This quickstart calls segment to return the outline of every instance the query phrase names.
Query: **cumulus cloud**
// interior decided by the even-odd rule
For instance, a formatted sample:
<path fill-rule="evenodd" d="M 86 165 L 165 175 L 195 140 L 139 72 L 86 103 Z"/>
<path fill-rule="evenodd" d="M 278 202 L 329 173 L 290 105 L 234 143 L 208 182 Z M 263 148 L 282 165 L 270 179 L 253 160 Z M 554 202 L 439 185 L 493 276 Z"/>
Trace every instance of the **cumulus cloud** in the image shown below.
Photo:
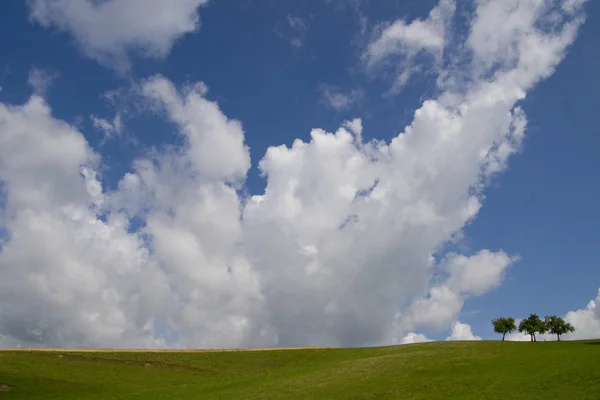
<path fill-rule="evenodd" d="M 448 254 L 441 262 L 441 266 L 447 275 L 447 279 L 432 287 L 426 296 L 416 300 L 402 313 L 397 314 L 399 330 L 405 330 L 419 328 L 443 329 L 453 322 L 462 308 L 465 300 L 472 295 L 479 296 L 496 287 L 501 283 L 505 269 L 519 259 L 516 257 L 510 257 L 504 251 L 494 252 L 483 250 L 478 253 L 469 257 L 452 253 Z"/>
<path fill-rule="evenodd" d="M 421 327 L 438 329 L 442 329 L 450 324 L 461 310 L 465 300 L 458 294 L 449 289 L 447 286 L 432 287 L 426 297 L 415 300 L 407 310 L 398 315 L 398 319 L 402 322 L 401 331 Z"/>
<path fill-rule="evenodd" d="M 31 19 L 45 27 L 55 27 L 72 35 L 83 54 L 105 65 L 124 71 L 129 68 L 129 55 L 133 53 L 146 57 L 161 58 L 169 54 L 175 42 L 181 37 L 198 29 L 199 25 L 199 7 L 206 5 L 209 0 L 105 0 L 101 1 L 83 0 L 33 0 L 29 2 Z"/>
<path fill-rule="evenodd" d="M 411 344 L 418 343 L 431 342 L 432 340 L 428 338 L 423 334 L 411 332 L 412 333 L 409 333 L 400 340 L 399 344 Z"/>
<path fill-rule="evenodd" d="M 463 255 L 452 253 L 447 256 L 444 261 L 450 277 L 447 283 L 449 288 L 458 293 L 463 293 L 476 295 L 480 295 L 492 288 L 499 286 L 502 280 L 504 272 L 507 266 L 519 259 L 518 257 L 510 257 L 504 252 L 493 253 L 487 250 L 483 250 L 476 255 L 469 257 Z"/>
<path fill-rule="evenodd" d="M 155 338 L 150 326 L 160 311 L 169 292 L 159 278 L 162 273 L 151 259 L 138 236 L 127 232 L 127 221 L 117 213 L 113 213 L 103 222 L 97 217 L 103 198 L 102 188 L 95 173 L 98 157 L 89 147 L 82 135 L 72 127 L 51 117 L 49 108 L 40 97 L 34 96 L 25 104 L 18 107 L 0 106 L 0 161 L 0 173 L 4 195 L 0 222 L 8 237 L 2 240 L 0 263 L 3 278 L 0 283 L 0 333 L 9 341 L 27 345 L 82 345 L 149 346 L 160 345 L 160 340 Z M 144 271 L 144 282 L 138 280 L 140 269 Z"/>
<path fill-rule="evenodd" d="M 568 312 L 565 316 L 564 319 L 575 327 L 577 331 L 565 335 L 564 340 L 575 339 L 595 339 L 600 338 L 600 288 L 597 297 L 589 302 L 586 308 Z"/>
<path fill-rule="evenodd" d="M 185 87 L 181 92 L 168 80 L 158 75 L 145 81 L 141 86 L 141 94 L 155 106 L 158 112 L 164 112 L 168 119 L 180 127 L 180 132 L 186 140 L 185 163 L 193 166 L 208 179 L 229 182 L 238 182 L 244 179 L 250 166 L 250 160 L 248 148 L 244 143 L 244 133 L 240 122 L 236 120 L 230 120 L 222 113 L 216 103 L 208 101 L 204 96 L 208 89 L 203 83 L 199 83 Z M 180 152 L 177 156 L 183 156 Z"/>
<path fill-rule="evenodd" d="M 121 181 L 115 204 L 133 214 L 142 216 L 147 223 L 143 231 L 151 243 L 155 260 L 169 275 L 169 285 L 179 298 L 177 314 L 168 316 L 175 324 L 180 345 L 211 347 L 225 346 L 229 347 L 261 342 L 259 336 L 251 343 L 247 338 L 254 334 L 253 327 L 260 314 L 262 297 L 255 274 L 239 248 L 243 235 L 241 220 L 241 201 L 234 187 L 245 177 L 250 165 L 249 151 L 244 142 L 244 135 L 240 122 L 226 118 L 215 103 L 205 99 L 206 88 L 202 83 L 187 87 L 180 91 L 169 81 L 158 76 L 147 80 L 140 87 L 141 94 L 178 127 L 185 143 L 183 148 L 154 155 L 136 162 L 134 173 L 130 173 Z"/>
<path fill-rule="evenodd" d="M 498 50 L 493 57 L 507 66 L 489 76 L 479 74 L 490 55 L 473 45 L 472 82 L 458 90 L 447 90 L 421 104 L 411 124 L 389 142 L 364 140 L 361 120 L 347 121 L 333 133 L 314 128 L 308 141 L 297 140 L 290 146 L 271 146 L 258 165 L 267 183 L 264 192 L 243 197 L 241 189 L 251 164 L 241 123 L 226 116 L 208 97 L 207 87 L 201 83 L 179 87 L 159 75 L 141 82 L 137 88 L 146 109 L 157 112 L 177 128 L 177 145 L 153 149 L 135 161 L 114 190 L 104 188 L 100 172 L 101 158 L 75 128 L 53 118 L 48 105 L 37 95 L 21 106 L 0 105 L 0 176 L 3 198 L 0 219 L 2 237 L 0 259 L 0 336 L 2 343 L 62 346 L 155 346 L 216 347 L 320 345 L 356 346 L 400 342 L 421 326 L 447 328 L 456 321 L 457 334 L 467 330 L 455 319 L 467 297 L 480 295 L 497 286 L 516 256 L 484 249 L 471 255 L 447 254 L 437 261 L 434 256 L 478 214 L 489 178 L 505 169 L 510 156 L 520 151 L 526 125 L 525 113 L 516 105 L 539 80 L 548 76 L 562 59 L 581 22 L 580 8 L 574 7 L 549 25 L 535 20 L 520 30 L 508 30 L 515 53 Z M 481 9 L 498 0 L 477 3 Z"/>
<path fill-rule="evenodd" d="M 575 332 L 561 335 L 561 340 L 572 340 L 595 339 L 600 338 L 600 288 L 597 297 L 589 302 L 585 308 L 569 312 L 563 316 L 564 320 L 572 325 L 576 328 Z M 530 341 L 530 335 L 515 332 L 506 336 L 505 340 L 516 341 Z M 556 340 L 556 336 L 548 334 L 536 335 L 538 341 L 549 341 Z M 516 321 L 517 326 L 522 319 Z"/>
<path fill-rule="evenodd" d="M 471 326 L 468 324 L 457 321 L 452 325 L 451 335 L 446 338 L 447 341 L 466 341 L 481 340 L 481 337 L 477 336 L 473 334 Z"/>

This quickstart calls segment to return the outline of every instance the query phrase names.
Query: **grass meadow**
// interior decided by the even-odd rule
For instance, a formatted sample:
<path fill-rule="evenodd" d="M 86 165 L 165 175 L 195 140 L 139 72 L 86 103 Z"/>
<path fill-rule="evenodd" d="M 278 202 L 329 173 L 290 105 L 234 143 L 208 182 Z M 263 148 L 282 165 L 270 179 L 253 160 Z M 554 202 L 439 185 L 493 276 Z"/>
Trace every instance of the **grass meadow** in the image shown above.
<path fill-rule="evenodd" d="M 600 399 L 600 341 L 548 342 L 530 343 L 483 341 L 479 342 L 443 342 L 372 348 L 346 349 L 323 348 L 243 351 L 112 351 L 58 350 L 46 351 L 24 350 L 0 350 L 0 399 L 164 399 L 246 399 L 504 399 Z"/>

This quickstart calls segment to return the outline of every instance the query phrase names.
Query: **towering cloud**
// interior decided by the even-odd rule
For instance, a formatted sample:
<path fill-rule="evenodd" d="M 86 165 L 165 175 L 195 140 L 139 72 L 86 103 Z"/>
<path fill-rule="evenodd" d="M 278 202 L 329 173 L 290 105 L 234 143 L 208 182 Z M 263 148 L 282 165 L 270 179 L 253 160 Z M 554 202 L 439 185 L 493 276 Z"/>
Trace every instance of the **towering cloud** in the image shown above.
<path fill-rule="evenodd" d="M 416 40 L 420 33 L 449 35 L 453 3 L 443 0 L 426 21 L 394 23 L 400 33 L 382 31 L 369 48 L 396 51 L 389 38 L 443 51 L 453 50 L 462 67 L 450 62 L 440 63 L 439 95 L 422 103 L 411 124 L 389 142 L 363 140 L 361 120 L 348 121 L 335 132 L 314 129 L 308 142 L 297 140 L 290 146 L 270 147 L 258 165 L 267 182 L 265 192 L 244 197 L 239 193 L 251 163 L 241 123 L 225 116 L 216 103 L 207 100 L 207 87 L 200 83 L 179 88 L 160 75 L 141 82 L 136 89 L 143 103 L 177 127 L 179 145 L 154 150 L 136 161 L 114 191 L 101 187 L 101 159 L 75 128 L 53 118 L 48 105 L 35 95 L 23 106 L 0 105 L 0 174 L 3 196 L 1 219 L 0 344 L 67 346 L 179 346 L 210 347 L 319 345 L 349 346 L 426 340 L 425 336 L 413 333 L 423 328 L 453 328 L 452 338 L 477 338 L 456 318 L 466 297 L 481 295 L 500 284 L 507 268 L 518 259 L 515 255 L 483 249 L 473 254 L 438 254 L 443 244 L 451 240 L 478 214 L 489 177 L 504 170 L 511 155 L 520 150 L 526 127 L 525 112 L 516 105 L 537 82 L 549 76 L 565 54 L 583 20 L 581 2 L 557 1 L 512 0 L 513 8 L 498 0 L 477 1 L 468 36 L 460 48 L 447 47 L 448 40 Z M 169 30 L 171 39 L 194 28 L 197 2 L 179 2 L 184 11 L 172 13 L 173 21 L 188 21 L 181 29 Z M 35 18 L 55 24 L 57 10 L 69 1 L 34 1 Z M 121 54 L 129 42 L 111 36 L 91 47 L 101 54 Z M 137 2 L 110 2 L 80 5 L 93 17 Z M 152 54 L 164 54 L 173 42 L 162 39 L 147 46 Z M 489 15 L 502 13 L 510 23 L 497 30 L 488 23 Z M 97 40 L 95 34 L 84 33 L 85 40 Z M 385 58 L 379 56 L 369 59 L 375 65 Z"/>

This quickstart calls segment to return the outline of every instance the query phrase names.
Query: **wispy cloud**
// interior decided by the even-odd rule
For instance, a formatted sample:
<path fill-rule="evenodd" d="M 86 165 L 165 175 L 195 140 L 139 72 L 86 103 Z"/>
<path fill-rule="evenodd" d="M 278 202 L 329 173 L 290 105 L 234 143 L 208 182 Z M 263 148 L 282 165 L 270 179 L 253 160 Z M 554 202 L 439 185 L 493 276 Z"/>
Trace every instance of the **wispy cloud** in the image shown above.
<path fill-rule="evenodd" d="M 104 134 L 107 139 L 114 136 L 118 136 L 122 134 L 123 128 L 122 118 L 120 113 L 116 113 L 112 120 L 112 121 L 92 115 L 91 114 L 90 119 L 94 127 L 99 130 Z"/>
<path fill-rule="evenodd" d="M 286 18 L 286 27 L 285 32 L 276 31 L 278 34 L 290 42 L 293 47 L 298 48 L 302 47 L 309 29 L 308 26 L 300 17 L 288 14 Z"/>
<path fill-rule="evenodd" d="M 51 86 L 53 82 L 58 76 L 58 74 L 49 72 L 41 69 L 36 68 L 32 68 L 29 73 L 28 78 L 28 84 L 34 91 L 37 95 L 44 96 L 48 90 Z"/>
<path fill-rule="evenodd" d="M 337 111 L 345 110 L 359 103 L 364 98 L 364 92 L 360 89 L 355 89 L 345 92 L 334 86 L 324 84 L 320 86 L 319 90 L 321 94 L 321 102 Z"/>
<path fill-rule="evenodd" d="M 363 60 L 368 70 L 392 60 L 397 67 L 397 74 L 392 91 L 397 91 L 407 84 L 413 74 L 419 71 L 423 66 L 416 64 L 416 57 L 420 54 L 427 54 L 433 58 L 435 64 L 439 64 L 442 60 L 444 49 L 446 45 L 449 27 L 456 8 L 454 0 L 441 0 L 437 6 L 431 11 L 426 19 L 418 19 L 408 22 L 403 19 L 399 19 L 390 24 L 379 26 L 376 30 L 375 39 L 369 43 L 363 55 Z"/>

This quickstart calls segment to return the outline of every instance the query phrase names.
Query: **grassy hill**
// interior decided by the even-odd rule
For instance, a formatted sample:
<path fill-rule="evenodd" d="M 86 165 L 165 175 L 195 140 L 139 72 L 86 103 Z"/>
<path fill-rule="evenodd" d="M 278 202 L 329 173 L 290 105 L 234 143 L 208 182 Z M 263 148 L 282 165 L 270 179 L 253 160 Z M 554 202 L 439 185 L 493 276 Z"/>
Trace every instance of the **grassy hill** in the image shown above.
<path fill-rule="evenodd" d="M 378 348 L 200 352 L 146 352 L 0 351 L 0 399 L 221 399 L 529 399 L 600 399 L 600 340 L 555 343 L 467 342 L 432 343 Z"/>

